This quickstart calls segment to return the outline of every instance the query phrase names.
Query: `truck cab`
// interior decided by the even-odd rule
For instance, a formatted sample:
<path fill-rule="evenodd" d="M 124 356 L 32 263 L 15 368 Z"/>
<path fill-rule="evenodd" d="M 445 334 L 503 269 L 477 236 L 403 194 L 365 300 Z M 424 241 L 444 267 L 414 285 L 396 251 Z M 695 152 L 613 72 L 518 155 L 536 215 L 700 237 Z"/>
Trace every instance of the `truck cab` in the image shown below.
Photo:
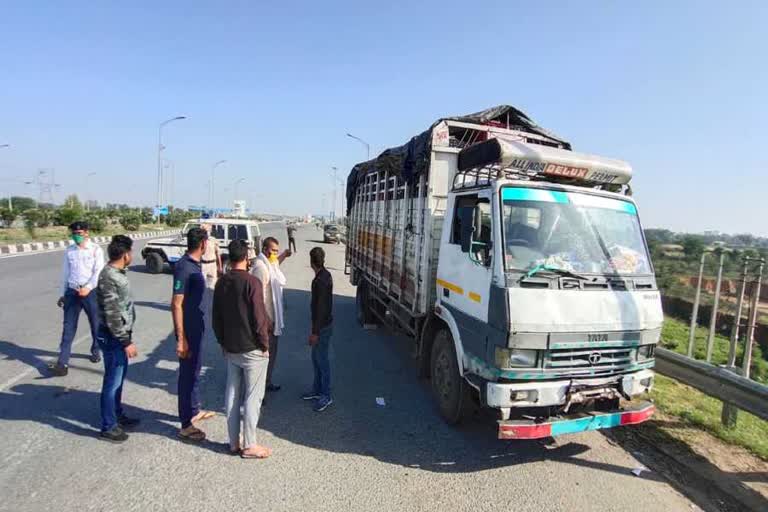
<path fill-rule="evenodd" d="M 519 173 L 495 172 L 480 180 L 475 168 L 473 177 L 457 171 L 449 193 L 439 249 L 436 314 L 448 325 L 463 383 L 458 387 L 474 388 L 484 406 L 498 409 L 501 423 L 499 433 L 502 438 L 540 437 L 549 424 L 549 429 L 570 428 L 569 421 L 549 423 L 527 419 L 577 414 L 577 421 L 586 418 L 598 429 L 603 424 L 652 414 L 652 404 L 640 401 L 627 410 L 620 410 L 620 403 L 648 392 L 653 386 L 654 350 L 660 336 L 663 319 L 658 290 L 635 203 L 628 195 L 571 184 L 521 179 Z M 444 362 L 433 360 L 431 371 L 434 384 L 450 380 L 448 358 Z M 441 408 L 448 418 L 460 416 L 459 403 L 448 390 Z M 592 157 L 592 166 L 609 169 L 617 164 Z M 507 144 L 504 149 L 515 153 L 521 147 Z M 617 167 L 615 175 L 629 172 L 625 166 Z M 546 153 L 533 160 L 528 160 L 546 162 Z M 584 417 L 579 411 L 591 411 Z"/>

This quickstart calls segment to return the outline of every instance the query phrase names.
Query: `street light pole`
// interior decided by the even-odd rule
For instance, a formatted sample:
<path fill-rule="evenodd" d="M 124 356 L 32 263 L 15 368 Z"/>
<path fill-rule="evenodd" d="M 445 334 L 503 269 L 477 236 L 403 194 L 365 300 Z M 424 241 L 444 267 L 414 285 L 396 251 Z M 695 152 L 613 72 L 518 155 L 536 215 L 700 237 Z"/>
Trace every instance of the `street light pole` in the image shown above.
<path fill-rule="evenodd" d="M 210 208 L 215 211 L 215 172 L 217 167 L 222 164 L 227 162 L 224 160 L 220 160 L 213 164 L 212 167 L 210 185 L 210 196 L 211 194 L 210 203 Z"/>
<path fill-rule="evenodd" d="M 234 182 L 234 196 L 233 200 L 236 201 L 238 200 L 238 185 L 244 181 L 245 181 L 245 177 L 243 177 Z"/>
<path fill-rule="evenodd" d="M 336 193 L 337 189 L 336 185 L 337 177 L 337 167 L 333 166 L 332 168 L 332 202 L 333 200 L 332 207 L 332 218 L 331 220 L 335 221 L 336 217 L 336 210 L 337 200 Z"/>
<path fill-rule="evenodd" d="M 8 201 L 8 205 L 9 211 L 13 211 L 12 200 L 12 195 L 10 191 L 9 190 Z M 10 144 L 0 144 L 0 149 L 10 147 Z"/>
<path fill-rule="evenodd" d="M 186 116 L 176 116 L 160 123 L 158 130 L 158 142 L 157 165 L 157 202 L 156 206 L 160 207 L 162 202 L 163 184 L 162 154 L 164 147 L 162 143 L 162 131 L 164 126 L 174 121 L 186 119 Z"/>
<path fill-rule="evenodd" d="M 345 134 L 351 138 L 356 140 L 361 143 L 366 147 L 367 153 L 367 160 L 370 160 L 370 144 L 361 138 L 349 133 Z"/>
<path fill-rule="evenodd" d="M 86 192 L 88 197 L 86 199 L 86 211 L 90 211 L 89 203 L 90 199 L 90 193 L 89 180 L 88 178 L 97 174 L 96 172 L 92 172 L 87 174 L 86 179 Z"/>

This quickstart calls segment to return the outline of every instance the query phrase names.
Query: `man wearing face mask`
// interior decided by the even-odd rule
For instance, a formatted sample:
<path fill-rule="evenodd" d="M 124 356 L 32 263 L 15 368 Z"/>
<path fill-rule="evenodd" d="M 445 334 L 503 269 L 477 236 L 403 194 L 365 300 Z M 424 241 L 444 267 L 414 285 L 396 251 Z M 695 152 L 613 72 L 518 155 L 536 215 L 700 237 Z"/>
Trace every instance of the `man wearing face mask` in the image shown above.
<path fill-rule="evenodd" d="M 187 234 L 187 252 L 174 266 L 173 292 L 171 304 L 172 315 L 177 342 L 176 351 L 179 361 L 178 392 L 178 407 L 181 426 L 179 436 L 182 441 L 198 443 L 205 439 L 205 433 L 193 424 L 215 416 L 214 412 L 201 409 L 199 387 L 204 320 L 203 301 L 206 286 L 201 267 L 201 259 L 207 248 L 207 232 L 201 228 L 191 228 Z"/>
<path fill-rule="evenodd" d="M 269 362 L 266 379 L 266 391 L 271 392 L 280 391 L 280 386 L 274 383 L 272 379 L 278 350 L 278 342 L 284 327 L 283 289 L 287 281 L 280 268 L 281 263 L 293 253 L 289 249 L 280 253 L 278 240 L 270 236 L 262 242 L 262 251 L 254 263 L 251 273 L 262 283 L 264 304 L 268 318 L 271 324 L 269 350 Z"/>
<path fill-rule="evenodd" d="M 97 342 L 99 322 L 96 294 L 91 293 L 97 286 L 99 274 L 104 266 L 104 254 L 100 246 L 89 239 L 89 227 L 86 222 L 78 221 L 69 226 L 73 243 L 65 249 L 61 293 L 57 305 L 63 309 L 64 317 L 58 362 L 48 366 L 51 376 L 66 376 L 74 338 L 76 334 L 81 310 L 85 310 L 90 325 L 92 341 L 90 361 L 97 364 L 101 359 Z"/>
<path fill-rule="evenodd" d="M 136 426 L 139 420 L 125 416 L 122 407 L 122 390 L 128 367 L 128 360 L 137 356 L 137 350 L 133 338 L 133 328 L 135 320 L 135 311 L 126 270 L 131 265 L 133 240 L 123 235 L 115 235 L 107 249 L 109 262 L 100 275 L 96 292 L 101 322 L 98 341 L 103 354 L 104 364 L 104 374 L 101 395 L 101 438 L 114 443 L 123 442 L 129 438 L 124 430 Z"/>

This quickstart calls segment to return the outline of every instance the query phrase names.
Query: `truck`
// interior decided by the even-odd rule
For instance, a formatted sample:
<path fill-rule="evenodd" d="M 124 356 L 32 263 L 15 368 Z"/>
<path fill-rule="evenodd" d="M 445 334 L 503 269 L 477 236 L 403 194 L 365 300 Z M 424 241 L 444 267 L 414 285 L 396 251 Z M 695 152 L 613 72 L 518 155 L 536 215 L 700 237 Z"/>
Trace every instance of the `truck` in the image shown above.
<path fill-rule="evenodd" d="M 419 375 L 429 379 L 438 410 L 447 423 L 456 424 L 480 407 L 495 411 L 499 439 L 533 439 L 644 422 L 655 412 L 648 394 L 654 383 L 654 355 L 663 323 L 660 295 L 630 183 L 633 172 L 628 162 L 574 151 L 569 142 L 538 126 L 522 111 L 504 104 L 471 115 L 442 118 L 404 145 L 386 150 L 374 159 L 354 165 L 347 180 L 347 224 L 346 268 L 356 291 L 356 310 L 359 323 L 382 325 L 411 337 Z"/>

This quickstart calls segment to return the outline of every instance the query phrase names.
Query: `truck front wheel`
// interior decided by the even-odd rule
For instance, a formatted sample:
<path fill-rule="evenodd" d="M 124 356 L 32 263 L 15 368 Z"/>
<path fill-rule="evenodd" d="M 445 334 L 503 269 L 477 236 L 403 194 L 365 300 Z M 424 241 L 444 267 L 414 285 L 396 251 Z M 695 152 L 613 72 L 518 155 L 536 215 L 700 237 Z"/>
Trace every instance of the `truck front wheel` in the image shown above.
<path fill-rule="evenodd" d="M 449 331 L 444 328 L 437 332 L 433 343 L 431 357 L 431 378 L 433 391 L 441 414 L 448 424 L 458 424 L 467 416 L 471 409 L 472 400 L 470 387 L 459 373 L 458 362 L 453 340 Z"/>
<path fill-rule="evenodd" d="M 164 264 L 162 257 L 158 253 L 151 252 L 146 255 L 145 262 L 146 268 L 149 273 L 154 274 L 158 274 L 162 272 Z"/>

